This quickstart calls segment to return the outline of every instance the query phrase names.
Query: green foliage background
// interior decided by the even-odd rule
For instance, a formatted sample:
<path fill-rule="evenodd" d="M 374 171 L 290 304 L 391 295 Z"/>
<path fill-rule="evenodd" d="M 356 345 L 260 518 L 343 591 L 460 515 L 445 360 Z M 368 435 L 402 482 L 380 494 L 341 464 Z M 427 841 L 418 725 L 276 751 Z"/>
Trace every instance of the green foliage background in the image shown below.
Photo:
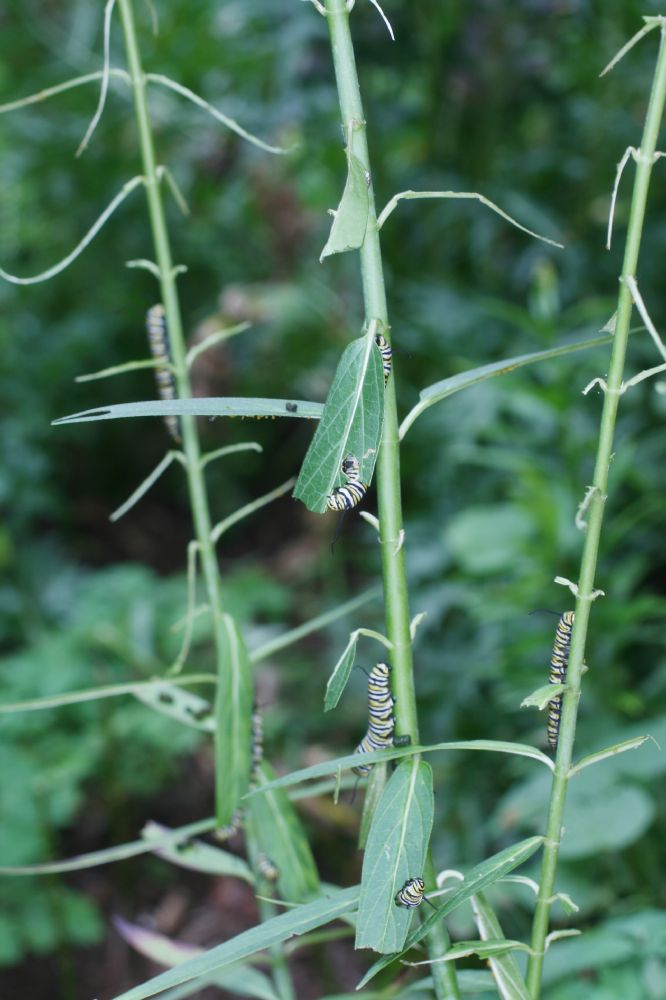
<path fill-rule="evenodd" d="M 383 231 L 399 397 L 404 413 L 429 383 L 476 365 L 590 335 L 609 319 L 615 298 L 630 179 L 620 189 L 613 250 L 602 249 L 615 163 L 640 133 L 654 57 L 654 41 L 642 44 L 603 81 L 597 73 L 657 3 L 526 0 L 505 6 L 488 1 L 385 5 L 398 39 L 392 44 L 371 5 L 358 0 L 354 25 L 380 204 L 404 188 L 479 190 L 532 228 L 564 239 L 563 253 L 535 243 L 473 203 L 403 203 Z M 177 643 L 168 626 L 182 614 L 184 549 L 191 531 L 182 482 L 173 469 L 126 519 L 111 527 L 106 519 L 162 455 L 166 439 L 158 421 L 50 428 L 56 416 L 99 404 L 154 396 L 150 372 L 74 387 L 75 375 L 145 355 L 142 315 L 154 300 L 153 278 L 122 263 L 149 254 L 149 235 L 135 197 L 123 207 L 81 258 L 57 280 L 25 289 L 0 283 L 0 499 L 4 514 L 0 535 L 0 689 L 3 702 L 150 675 L 173 657 Z M 161 3 L 159 36 L 151 37 L 147 8 L 139 9 L 146 68 L 178 79 L 268 140 L 298 145 L 286 158 L 268 158 L 168 92 L 153 93 L 158 149 L 190 202 L 190 218 L 170 209 L 176 258 L 189 266 L 180 286 L 188 330 L 216 317 L 253 320 L 253 331 L 234 340 L 197 376 L 200 393 L 324 398 L 337 358 L 362 325 L 355 264 L 342 256 L 318 264 L 342 172 L 342 153 L 325 24 L 307 4 L 254 0 L 221 3 Z M 601 398 L 580 391 L 606 364 L 603 348 L 492 381 L 434 407 L 410 431 L 402 454 L 412 612 L 428 612 L 415 646 L 423 741 L 482 737 L 542 742 L 543 719 L 517 706 L 546 676 L 554 619 L 528 612 L 569 606 L 553 576 L 575 574 L 581 540 L 572 519 L 589 480 Z M 0 864 L 22 864 L 132 839 L 148 816 L 176 823 L 211 813 L 212 791 L 204 779 L 185 795 L 202 739 L 130 700 L 0 719 Z M 665 398 L 646 382 L 623 399 L 599 579 L 608 596 L 595 606 L 579 733 L 581 752 L 645 731 L 666 740 L 663 519 Z M 664 755 L 655 747 L 586 773 L 572 789 L 561 889 L 572 892 L 596 938 L 604 971 L 585 981 L 584 997 L 659 997 L 666 988 L 666 940 L 660 872 L 664 871 Z M 0 119 L 0 265 L 20 274 L 35 274 L 67 252 L 138 165 L 127 88 L 115 83 L 105 116 L 87 153 L 72 159 L 97 98 L 91 86 Z M 220 549 L 229 603 L 247 626 L 250 646 L 362 589 L 379 575 L 373 531 L 349 517 L 331 559 L 332 518 L 318 519 L 285 498 L 233 532 Z M 466 864 L 542 828 L 547 791 L 526 763 L 477 755 L 433 758 L 437 796 L 433 851 L 439 867 Z M 269 754 L 280 765 L 297 766 L 315 752 L 353 749 L 364 727 L 363 677 L 355 677 L 339 711 L 323 716 L 323 688 L 351 628 L 381 622 L 379 604 L 276 658 L 259 671 Z M 100 9 L 82 0 L 65 6 L 10 0 L 0 17 L 0 95 L 8 101 L 101 66 Z M 11 967 L 27 955 L 100 939 L 104 922 L 84 885 L 0 882 L 0 961 Z M 217 421 L 203 428 L 210 448 L 252 438 L 264 444 L 264 455 L 230 460 L 211 475 L 214 513 L 224 515 L 296 472 L 313 432 L 311 423 Z M 661 288 L 666 230 L 666 189 L 657 166 L 641 264 L 640 287 L 658 328 L 666 316 Z M 359 869 L 353 838 L 314 821 L 311 835 L 326 876 L 345 883 Z M 510 889 L 502 916 L 507 937 L 524 932 L 531 902 Z M 588 967 L 570 956 L 584 944 L 567 941 L 550 955 L 550 980 Z M 633 370 L 656 363 L 645 335 L 630 345 Z M 192 666 L 208 670 L 206 635 L 201 629 Z M 613 946 L 620 924 L 636 944 L 628 953 Z M 552 987 L 551 999 L 577 996 L 572 980 Z M 155 900 L 167 875 L 156 869 L 149 874 Z"/>

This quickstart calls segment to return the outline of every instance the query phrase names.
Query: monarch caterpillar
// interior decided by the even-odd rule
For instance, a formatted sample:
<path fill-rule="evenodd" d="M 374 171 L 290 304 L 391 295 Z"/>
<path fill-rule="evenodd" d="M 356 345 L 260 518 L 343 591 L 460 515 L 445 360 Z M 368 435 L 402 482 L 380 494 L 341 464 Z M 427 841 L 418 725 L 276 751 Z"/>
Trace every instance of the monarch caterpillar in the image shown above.
<path fill-rule="evenodd" d="M 381 354 L 383 370 L 385 385 L 386 385 L 391 374 L 392 366 L 392 350 L 391 346 L 384 336 L 378 333 L 375 337 L 375 342 Z"/>
<path fill-rule="evenodd" d="M 171 400 L 176 398 L 176 392 L 172 374 L 168 366 L 169 360 L 166 319 L 164 307 L 160 302 L 149 309 L 146 316 L 146 327 L 149 345 L 152 357 L 158 363 L 155 368 L 155 378 L 160 399 L 165 400 Z M 166 427 L 173 440 L 179 443 L 181 439 L 178 418 L 172 415 L 163 417 Z"/>
<path fill-rule="evenodd" d="M 255 706 L 252 714 L 251 725 L 251 766 L 250 783 L 253 788 L 256 784 L 260 766 L 263 759 L 263 722 L 260 710 Z"/>
<path fill-rule="evenodd" d="M 235 835 L 240 829 L 243 816 L 243 810 L 239 809 L 233 815 L 230 822 L 227 826 L 221 827 L 215 830 L 213 834 L 218 841 L 225 841 Z"/>
<path fill-rule="evenodd" d="M 378 663 L 372 669 L 368 678 L 368 691 L 369 725 L 365 736 L 356 748 L 355 753 L 369 752 L 391 745 L 393 738 L 395 724 L 393 709 L 395 703 L 390 690 L 390 667 L 384 663 Z M 366 776 L 371 770 L 372 764 L 366 764 L 351 768 L 360 777 Z"/>
<path fill-rule="evenodd" d="M 341 470 L 347 481 L 345 485 L 336 487 L 327 497 L 326 503 L 328 509 L 342 512 L 353 509 L 364 497 L 369 486 L 360 480 L 360 464 L 356 456 L 349 454 L 344 459 L 341 466 Z"/>
<path fill-rule="evenodd" d="M 424 899 L 434 909 L 438 909 L 424 896 L 425 888 L 424 880 L 420 877 L 414 877 L 407 880 L 401 890 L 396 894 L 395 899 L 396 904 L 404 907 L 410 909 L 418 907 Z"/>
<path fill-rule="evenodd" d="M 257 857 L 257 869 L 260 875 L 269 882 L 276 882 L 279 877 L 279 870 L 272 860 L 264 853 L 260 852 Z"/>
<path fill-rule="evenodd" d="M 554 644 L 550 662 L 549 683 L 554 684 L 565 684 L 569 657 L 572 627 L 574 620 L 574 612 L 568 611 L 562 614 L 557 624 Z M 557 749 L 561 715 L 562 693 L 549 702 L 547 732 L 549 745 L 553 751 Z"/>

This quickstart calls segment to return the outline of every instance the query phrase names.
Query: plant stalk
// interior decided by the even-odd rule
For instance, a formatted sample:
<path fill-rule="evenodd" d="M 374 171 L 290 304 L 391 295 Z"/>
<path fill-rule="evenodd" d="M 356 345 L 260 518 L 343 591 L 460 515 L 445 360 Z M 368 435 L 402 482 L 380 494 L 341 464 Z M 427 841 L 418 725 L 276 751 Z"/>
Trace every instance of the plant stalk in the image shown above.
<path fill-rule="evenodd" d="M 603 406 L 593 482 L 594 491 L 588 513 L 588 524 L 583 546 L 567 675 L 567 686 L 563 696 L 560 730 L 547 824 L 540 883 L 531 936 L 531 954 L 528 966 L 527 985 L 533 1000 L 540 998 L 544 952 L 561 838 L 566 794 L 573 753 L 576 723 L 591 603 L 594 599 L 595 578 L 619 398 L 621 393 L 633 299 L 625 279 L 635 276 L 638 259 L 653 159 L 666 97 L 666 36 L 662 25 L 660 46 L 636 169 L 621 278 L 614 338 Z"/>
<path fill-rule="evenodd" d="M 156 162 L 153 138 L 146 97 L 146 82 L 142 68 L 131 0 L 118 0 L 125 39 L 128 65 L 130 72 L 148 208 L 161 291 L 161 300 L 165 309 L 170 350 L 179 398 L 191 398 L 191 389 L 186 359 L 186 349 L 170 243 Z M 183 451 L 186 459 L 186 473 L 196 541 L 212 617 L 218 681 L 218 699 L 227 686 L 229 667 L 226 656 L 228 641 L 215 547 L 211 535 L 211 521 L 206 487 L 201 461 L 201 451 L 196 420 L 193 416 L 185 415 L 180 418 Z M 216 776 L 225 748 L 219 744 L 223 737 L 216 731 Z M 221 826 L 228 823 L 231 817 L 217 815 Z"/>
<path fill-rule="evenodd" d="M 394 364 L 385 392 L 384 424 L 376 474 L 387 637 L 391 640 L 392 684 L 395 701 L 396 735 L 409 735 L 416 744 L 419 738 L 414 682 L 408 591 L 404 558 L 400 471 L 400 459 Z M 349 23 L 349 13 L 343 0 L 324 0 L 330 34 L 343 131 L 353 153 L 365 168 L 368 177 L 369 211 L 366 233 L 360 252 L 360 260 L 366 325 L 377 320 L 384 336 L 391 342 L 381 252 L 367 140 L 367 133 Z M 459 993 L 454 964 L 449 962 L 432 965 L 437 1000 L 457 1000 Z M 430 958 L 442 957 L 450 942 L 443 922 L 437 922 L 428 940 Z M 434 888 L 434 866 L 429 852 L 423 878 Z"/>

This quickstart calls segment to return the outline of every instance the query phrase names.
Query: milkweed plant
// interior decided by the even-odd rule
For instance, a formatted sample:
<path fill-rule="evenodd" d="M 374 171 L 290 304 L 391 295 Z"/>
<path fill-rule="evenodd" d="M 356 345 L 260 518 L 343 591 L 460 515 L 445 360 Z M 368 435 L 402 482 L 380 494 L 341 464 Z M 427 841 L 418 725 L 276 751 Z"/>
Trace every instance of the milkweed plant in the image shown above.
<path fill-rule="evenodd" d="M 666 94 L 666 17 L 652 16 L 609 64 L 608 70 L 640 40 L 658 35 L 660 42 L 643 134 L 621 159 L 612 195 L 608 239 L 610 246 L 617 189 L 625 166 L 635 169 L 616 313 L 598 337 L 477 367 L 427 386 L 410 412 L 399 415 L 396 400 L 401 356 L 393 351 L 380 233 L 403 213 L 424 211 L 411 201 L 465 200 L 522 231 L 521 238 L 541 240 L 566 254 L 560 244 L 529 229 L 481 192 L 401 190 L 378 211 L 369 142 L 380 157 L 381 143 L 364 111 L 351 30 L 355 17 L 381 15 L 391 42 L 392 27 L 376 0 L 313 0 L 302 8 L 302 18 L 323 17 L 328 29 L 341 126 L 340 197 L 320 259 L 345 253 L 358 262 L 364 314 L 349 317 L 349 342 L 341 354 L 325 402 L 286 398 L 193 398 L 189 371 L 196 357 L 227 338 L 242 334 L 248 324 L 224 327 L 187 350 L 178 284 L 184 266 L 175 260 L 164 210 L 167 197 L 184 207 L 183 196 L 156 149 L 148 92 L 163 87 L 202 108 L 269 157 L 289 153 L 258 138 L 179 82 L 144 70 L 133 0 L 107 0 L 103 17 L 103 69 L 1 107 L 3 113 L 91 82 L 99 84 L 99 104 L 78 152 L 89 146 L 104 110 L 112 78 L 125 84 L 132 93 L 139 171 L 122 186 L 70 254 L 40 274 L 25 278 L 0 270 L 3 279 L 23 286 L 57 278 L 87 247 L 121 203 L 152 239 L 151 257 L 129 263 L 149 273 L 156 285 L 149 321 L 151 355 L 85 376 L 92 381 L 139 368 L 154 368 L 160 391 L 156 400 L 99 407 L 55 420 L 61 434 L 75 434 L 77 422 L 153 416 L 166 419 L 173 440 L 162 460 L 112 516 L 113 521 L 129 513 L 168 467 L 180 468 L 187 484 L 194 534 L 186 552 L 187 598 L 179 656 L 152 680 L 91 691 L 2 707 L 4 711 L 51 708 L 89 698 L 133 693 L 148 706 L 210 733 L 215 761 L 214 816 L 173 830 L 148 823 L 140 840 L 79 859 L 4 870 L 4 876 L 62 872 L 152 851 L 176 865 L 244 880 L 257 892 L 260 923 L 192 957 L 174 956 L 171 968 L 124 992 L 114 1000 L 189 996 L 208 984 L 281 1000 L 296 997 L 285 944 L 315 947 L 311 933 L 342 919 L 370 960 L 358 988 L 367 996 L 430 995 L 451 1000 L 468 994 L 525 1000 L 541 997 L 544 957 L 577 927 L 551 932 L 551 910 L 557 902 L 574 918 L 575 903 L 558 889 L 558 863 L 568 782 L 603 759 L 641 746 L 647 734 L 577 757 L 575 739 L 589 621 L 597 600 L 614 601 L 596 581 L 617 412 L 626 391 L 666 369 L 666 350 L 639 290 L 637 267 L 652 168 L 662 153 L 656 147 Z M 534 745 L 484 739 L 420 744 L 412 647 L 421 616 L 411 610 L 401 496 L 400 451 L 421 413 L 472 385 L 551 358 L 595 348 L 601 373 L 584 391 L 603 400 L 592 484 L 579 486 L 580 571 L 574 580 L 552 573 L 569 610 L 560 622 L 550 678 L 523 702 L 550 714 L 551 754 Z M 355 752 L 278 777 L 264 754 L 255 691 L 255 669 L 266 657 L 351 610 L 362 615 L 363 599 L 349 602 L 259 648 L 248 650 L 242 629 L 225 604 L 216 547 L 233 525 L 289 492 L 309 510 L 324 517 L 329 509 L 352 513 L 369 490 L 377 495 L 377 516 L 360 512 L 375 535 L 383 589 L 385 632 L 358 625 L 331 672 L 321 711 L 335 711 L 348 681 L 361 637 L 375 643 L 377 665 L 368 675 L 368 730 Z M 551 792 L 544 830 L 458 871 L 455 857 L 438 857 L 431 850 L 435 790 L 430 758 L 449 753 L 517 755 L 550 775 Z M 260 450 L 252 441 L 203 451 L 196 416 L 308 420 L 317 426 L 299 471 L 266 494 L 214 522 L 206 478 L 211 463 Z M 359 840 L 363 853 L 361 884 L 342 887 L 323 883 L 292 797 L 355 786 L 363 803 Z M 538 882 L 524 879 L 535 895 L 531 937 L 524 941 L 506 938 L 486 891 L 531 859 L 541 861 Z M 656 348 L 655 366 L 631 375 L 624 366 L 634 309 Z M 215 670 L 205 675 L 186 671 L 195 621 L 204 615 L 211 623 Z M 477 937 L 452 943 L 446 920 L 459 907 L 470 907 Z M 150 955 L 150 933 L 127 924 L 123 930 L 131 944 Z M 115 29 L 123 34 L 125 65 L 111 66 L 110 39 Z M 228 837 L 243 830 L 245 858 L 226 850 Z M 199 580 L 206 597 L 198 605 Z"/>

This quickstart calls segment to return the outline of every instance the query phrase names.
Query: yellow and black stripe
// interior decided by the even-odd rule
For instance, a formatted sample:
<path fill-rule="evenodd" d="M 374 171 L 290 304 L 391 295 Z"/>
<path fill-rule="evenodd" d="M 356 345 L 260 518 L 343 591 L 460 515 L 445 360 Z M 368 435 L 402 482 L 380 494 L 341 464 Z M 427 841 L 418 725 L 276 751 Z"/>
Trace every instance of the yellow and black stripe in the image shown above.
<path fill-rule="evenodd" d="M 410 909 L 418 907 L 424 899 L 425 884 L 423 879 L 419 877 L 415 877 L 407 880 L 402 888 L 396 895 L 395 900 L 396 904 L 404 907 Z"/>
<path fill-rule="evenodd" d="M 383 370 L 385 385 L 386 385 L 391 374 L 392 368 L 392 349 L 390 344 L 382 334 L 377 334 L 375 337 L 375 342 L 381 354 Z"/>
<path fill-rule="evenodd" d="M 348 454 L 342 462 L 342 472 L 346 479 L 346 483 L 333 489 L 326 499 L 327 509 L 344 512 L 352 509 L 363 499 L 369 487 L 360 480 L 360 464 L 356 456 Z"/>
<path fill-rule="evenodd" d="M 162 304 L 156 304 L 148 310 L 146 317 L 146 327 L 151 354 L 154 359 L 158 363 L 155 368 L 155 378 L 160 399 L 165 400 L 173 400 L 177 396 L 173 376 L 169 366 L 169 356 L 166 317 L 164 308 Z M 163 418 L 169 433 L 175 442 L 180 443 L 181 438 L 178 418 L 172 414 Z"/>
<path fill-rule="evenodd" d="M 565 684 L 569 659 L 571 636 L 574 619 L 574 612 L 568 611 L 563 613 L 558 622 L 550 664 L 549 683 L 554 684 Z M 549 703 L 547 731 L 549 745 L 554 751 L 557 749 L 561 717 L 562 693 Z"/>
<path fill-rule="evenodd" d="M 369 720 L 368 729 L 363 739 L 356 748 L 355 753 L 370 752 L 392 745 L 395 725 L 393 710 L 395 702 L 392 696 L 390 688 L 390 667 L 384 663 L 378 663 L 371 670 L 368 681 L 368 694 Z M 353 772 L 361 777 L 365 776 L 370 772 L 372 765 L 368 764 L 352 768 Z"/>

